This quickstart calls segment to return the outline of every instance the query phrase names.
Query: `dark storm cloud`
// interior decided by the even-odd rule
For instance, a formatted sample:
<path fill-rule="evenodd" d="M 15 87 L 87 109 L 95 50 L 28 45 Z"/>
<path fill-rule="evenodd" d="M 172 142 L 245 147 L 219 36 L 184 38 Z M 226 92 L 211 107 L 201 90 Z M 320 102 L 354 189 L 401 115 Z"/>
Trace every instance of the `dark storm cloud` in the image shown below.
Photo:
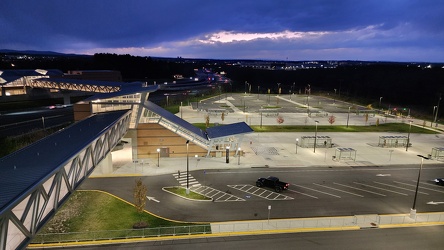
<path fill-rule="evenodd" d="M 19 1 L 5 0 L 0 3 L 1 14 L 0 19 L 0 49 L 28 49 L 90 54 L 103 52 L 116 53 L 125 53 L 146 56 L 174 56 L 209 58 L 241 58 L 282 59 L 288 57 L 294 60 L 329 59 L 444 61 L 444 34 L 442 26 L 444 22 L 444 4 L 439 1 L 388 0 L 384 1 L 374 0 L 363 1 L 347 0 L 313 0 L 309 1 L 247 0 L 204 1 L 200 0 L 158 0 L 154 1 L 134 0 L 121 1 L 117 0 Z"/>

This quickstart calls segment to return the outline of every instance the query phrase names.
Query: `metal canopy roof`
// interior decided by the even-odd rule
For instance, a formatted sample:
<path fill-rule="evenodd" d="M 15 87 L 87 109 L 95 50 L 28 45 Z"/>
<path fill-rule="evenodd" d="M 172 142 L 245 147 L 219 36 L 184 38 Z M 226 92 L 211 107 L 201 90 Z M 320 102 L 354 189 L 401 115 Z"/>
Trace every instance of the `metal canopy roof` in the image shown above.
<path fill-rule="evenodd" d="M 31 192 L 41 181 L 51 177 L 56 170 L 61 167 L 91 142 L 128 112 L 128 110 L 122 110 L 106 113 L 100 113 L 78 122 L 71 126 L 61 130 L 22 149 L 0 159 L 0 214 L 4 212 L 15 201 Z"/>
<path fill-rule="evenodd" d="M 160 116 L 164 119 L 168 120 L 192 132 L 200 137 L 205 138 L 203 139 L 208 140 L 207 136 L 206 136 L 205 132 L 186 121 L 164 109 L 160 107 L 152 102 L 148 101 L 144 102 L 144 107 L 155 113 Z"/>
<path fill-rule="evenodd" d="M 252 130 L 245 122 L 241 122 L 237 123 L 220 126 L 212 127 L 207 129 L 206 131 L 209 139 L 210 139 L 229 136 L 247 133 L 253 132 L 253 128 Z"/>

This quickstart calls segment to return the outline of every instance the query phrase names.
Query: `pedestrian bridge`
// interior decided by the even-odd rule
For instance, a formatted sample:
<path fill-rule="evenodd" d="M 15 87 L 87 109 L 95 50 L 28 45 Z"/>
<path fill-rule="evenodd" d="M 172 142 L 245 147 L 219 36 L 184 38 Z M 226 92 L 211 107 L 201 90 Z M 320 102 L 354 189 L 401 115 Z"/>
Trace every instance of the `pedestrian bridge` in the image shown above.
<path fill-rule="evenodd" d="M 80 185 L 93 171 L 96 166 L 108 155 L 126 133 L 129 127 L 131 111 L 126 110 L 104 113 L 98 113 L 57 132 L 14 153 L 0 159 L 0 250 L 13 249 L 24 249 L 42 226 L 56 213 L 59 208 Z"/>

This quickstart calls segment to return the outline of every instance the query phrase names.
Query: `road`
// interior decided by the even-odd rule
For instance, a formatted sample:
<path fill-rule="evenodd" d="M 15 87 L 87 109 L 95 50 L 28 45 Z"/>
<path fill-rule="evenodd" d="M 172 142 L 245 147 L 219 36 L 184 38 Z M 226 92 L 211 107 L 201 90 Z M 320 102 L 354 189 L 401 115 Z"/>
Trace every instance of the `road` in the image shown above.
<path fill-rule="evenodd" d="M 209 237 L 190 239 L 181 239 L 153 240 L 142 242 L 107 245 L 81 246 L 84 250 L 107 249 L 130 249 L 134 250 L 145 249 L 157 250 L 166 249 L 177 249 L 175 250 L 190 249 L 200 250 L 207 249 L 216 249 L 220 250 L 229 249 L 241 249 L 245 250 L 254 249 L 309 249 L 313 250 L 320 249 L 357 249 L 361 250 L 386 249 L 421 249 L 434 250 L 442 249 L 444 242 L 442 235 L 444 231 L 444 226 L 431 226 L 429 227 L 397 228 L 389 229 L 371 229 L 352 231 L 319 232 L 301 233 L 276 234 L 268 235 L 255 235 L 228 237 Z M 78 247 L 64 247 L 51 249 L 75 249 Z"/>
<path fill-rule="evenodd" d="M 177 173 L 155 176 L 147 176 L 141 177 L 148 189 L 148 196 L 153 197 L 160 202 L 150 201 L 146 204 L 146 209 L 156 215 L 175 220 L 191 222 L 213 222 L 239 220 L 249 220 L 268 219 L 268 206 L 272 205 L 270 219 L 328 216 L 347 216 L 361 214 L 389 214 L 408 213 L 413 203 L 418 173 L 418 165 L 407 165 L 405 166 L 375 167 L 337 167 L 333 168 L 323 167 L 297 168 L 262 168 L 219 170 L 205 170 L 191 171 L 189 178 L 191 189 L 204 194 L 213 198 L 214 202 L 197 202 L 186 200 L 163 191 L 161 187 L 184 185 L 185 178 L 177 179 Z M 444 186 L 438 186 L 430 181 L 439 176 L 444 176 L 444 167 L 439 164 L 425 166 L 422 171 L 416 206 L 418 212 L 435 212 L 442 211 L 444 204 L 426 204 L 431 201 L 438 202 L 444 201 Z M 91 178 L 82 183 L 81 189 L 94 189 L 106 191 L 132 203 L 134 181 L 136 177 L 112 177 L 112 183 L 109 178 Z M 260 177 L 265 177 L 270 175 L 280 177 L 283 181 L 290 182 L 290 190 L 277 194 L 272 189 L 257 188 L 254 181 Z"/>

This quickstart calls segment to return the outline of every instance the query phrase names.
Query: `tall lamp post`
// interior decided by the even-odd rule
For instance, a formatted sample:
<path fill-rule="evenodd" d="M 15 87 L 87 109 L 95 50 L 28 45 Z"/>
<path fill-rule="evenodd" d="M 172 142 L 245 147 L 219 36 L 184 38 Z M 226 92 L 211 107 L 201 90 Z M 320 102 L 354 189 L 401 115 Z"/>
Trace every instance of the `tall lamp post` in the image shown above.
<path fill-rule="evenodd" d="M 187 156 L 186 163 L 186 170 L 187 168 L 186 175 L 187 173 L 186 179 L 186 183 L 187 187 L 186 190 L 186 194 L 189 194 L 189 140 L 187 140 L 186 143 L 186 152 L 187 150 L 186 158 Z"/>
<path fill-rule="evenodd" d="M 379 109 L 381 109 L 381 102 L 383 97 L 380 97 L 379 105 Z"/>
<path fill-rule="evenodd" d="M 226 148 L 226 162 L 228 165 L 229 161 L 229 151 L 230 147 L 228 145 Z"/>
<path fill-rule="evenodd" d="M 240 152 L 241 148 L 239 146 L 238 148 L 238 165 L 240 165 Z"/>
<path fill-rule="evenodd" d="M 434 121 L 435 123 L 435 127 L 437 127 L 437 117 L 439 110 L 439 106 L 441 99 L 441 95 L 440 95 L 438 103 L 436 110 Z"/>
<path fill-rule="evenodd" d="M 406 151 L 408 151 L 408 149 L 410 142 L 410 135 L 411 129 L 412 121 L 409 121 L 409 129 L 408 136 L 407 140 Z"/>
<path fill-rule="evenodd" d="M 314 146 L 314 154 L 316 150 L 317 136 L 317 129 L 318 121 L 315 121 L 316 128 L 315 131 Z"/>
<path fill-rule="evenodd" d="M 352 107 L 347 108 L 349 109 L 348 112 L 347 119 L 347 123 L 346 127 L 348 128 L 349 121 L 350 109 Z"/>
<path fill-rule="evenodd" d="M 297 137 L 296 139 L 296 155 L 297 153 L 297 148 L 299 139 Z"/>
<path fill-rule="evenodd" d="M 160 166 L 160 148 L 157 148 L 158 158 L 158 164 L 157 164 L 159 168 Z"/>
<path fill-rule="evenodd" d="M 432 116 L 431 127 L 433 127 L 434 117 L 435 111 L 437 107 L 438 106 L 433 106 L 433 111 Z"/>
<path fill-rule="evenodd" d="M 421 164 L 419 169 L 417 182 L 414 199 L 413 204 L 413 205 L 410 212 L 410 216 L 412 219 L 416 219 L 416 205 L 417 195 L 419 187 L 420 177 L 424 159 L 428 160 L 430 158 L 420 155 L 416 155 L 421 158 Z"/>

